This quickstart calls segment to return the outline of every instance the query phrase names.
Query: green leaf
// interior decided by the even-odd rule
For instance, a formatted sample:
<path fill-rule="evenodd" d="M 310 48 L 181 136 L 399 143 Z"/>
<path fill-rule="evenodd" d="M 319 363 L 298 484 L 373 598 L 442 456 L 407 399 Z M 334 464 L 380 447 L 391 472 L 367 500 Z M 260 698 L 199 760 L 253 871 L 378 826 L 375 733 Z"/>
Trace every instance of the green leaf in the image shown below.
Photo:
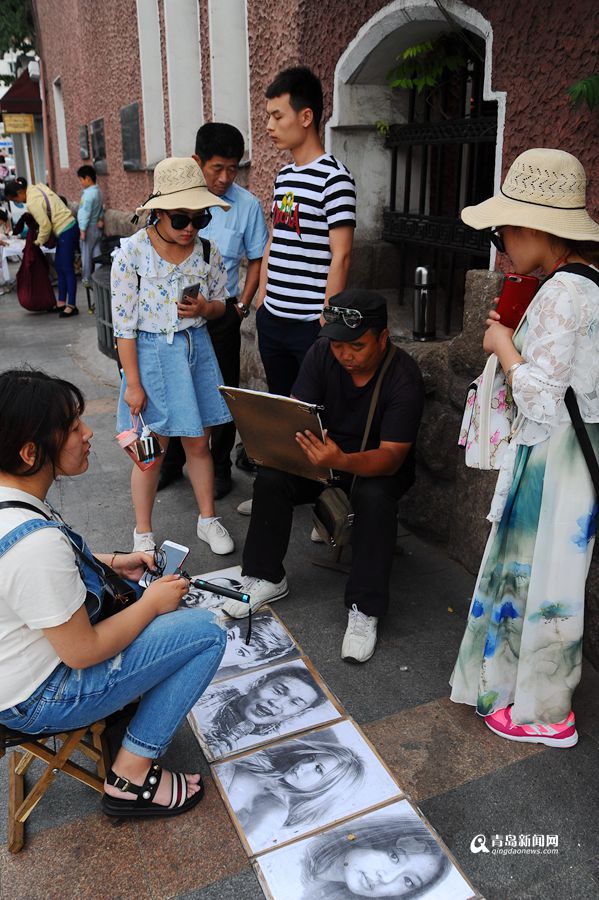
<path fill-rule="evenodd" d="M 578 109 L 584 102 L 591 111 L 599 105 L 599 74 L 594 74 L 579 81 L 570 86 L 567 90 L 574 108 Z"/>

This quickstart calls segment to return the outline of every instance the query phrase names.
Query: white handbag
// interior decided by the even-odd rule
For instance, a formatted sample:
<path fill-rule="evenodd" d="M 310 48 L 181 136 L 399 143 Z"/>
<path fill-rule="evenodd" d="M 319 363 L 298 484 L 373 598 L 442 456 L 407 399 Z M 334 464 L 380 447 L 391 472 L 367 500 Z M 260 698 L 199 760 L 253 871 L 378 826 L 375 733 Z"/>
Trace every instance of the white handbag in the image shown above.
<path fill-rule="evenodd" d="M 516 407 L 504 373 L 495 354 L 491 354 L 481 375 L 468 388 L 458 445 L 465 448 L 465 461 L 467 466 L 484 470 L 499 469 L 504 453 L 512 438 L 517 424 Z"/>

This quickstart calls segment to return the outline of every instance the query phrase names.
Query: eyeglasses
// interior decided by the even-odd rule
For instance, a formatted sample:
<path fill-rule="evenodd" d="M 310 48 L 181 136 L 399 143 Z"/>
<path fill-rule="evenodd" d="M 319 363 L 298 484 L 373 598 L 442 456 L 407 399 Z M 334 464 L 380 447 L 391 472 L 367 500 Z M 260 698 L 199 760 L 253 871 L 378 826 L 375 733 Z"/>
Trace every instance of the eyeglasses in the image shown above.
<path fill-rule="evenodd" d="M 491 242 L 496 249 L 501 253 L 506 253 L 506 250 L 504 242 L 503 237 L 500 230 L 496 228 L 491 228 L 489 236 Z"/>
<path fill-rule="evenodd" d="M 169 218 L 172 228 L 176 230 L 182 230 L 187 227 L 190 223 L 195 230 L 200 230 L 206 227 L 210 222 L 212 217 L 209 209 L 205 209 L 190 216 L 184 213 L 171 213 L 165 210 L 166 214 Z"/>
<path fill-rule="evenodd" d="M 363 313 L 357 309 L 333 306 L 324 306 L 322 314 L 326 323 L 331 324 L 335 324 L 343 322 L 346 326 L 353 329 L 358 328 L 364 319 L 381 319 L 380 314 L 372 313 L 373 314 Z"/>

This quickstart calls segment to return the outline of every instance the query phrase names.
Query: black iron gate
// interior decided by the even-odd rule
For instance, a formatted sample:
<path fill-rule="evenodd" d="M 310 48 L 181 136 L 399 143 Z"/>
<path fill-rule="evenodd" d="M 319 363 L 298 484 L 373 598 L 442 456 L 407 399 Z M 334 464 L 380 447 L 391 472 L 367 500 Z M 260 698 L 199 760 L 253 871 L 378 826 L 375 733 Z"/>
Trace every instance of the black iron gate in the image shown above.
<path fill-rule="evenodd" d="M 391 150 L 391 177 L 389 206 L 383 213 L 383 239 L 401 245 L 401 270 L 399 276 L 399 298 L 403 304 L 406 288 L 412 286 L 415 266 L 433 266 L 439 297 L 439 318 L 447 334 L 461 330 L 465 272 L 471 268 L 487 268 L 489 255 L 489 238 L 485 232 L 476 232 L 466 227 L 458 217 L 461 208 L 481 201 L 493 193 L 497 120 L 496 103 L 483 101 L 484 47 L 481 40 L 481 57 L 470 61 L 461 72 L 452 74 L 434 91 L 410 92 L 407 123 L 391 125 L 384 145 Z"/>

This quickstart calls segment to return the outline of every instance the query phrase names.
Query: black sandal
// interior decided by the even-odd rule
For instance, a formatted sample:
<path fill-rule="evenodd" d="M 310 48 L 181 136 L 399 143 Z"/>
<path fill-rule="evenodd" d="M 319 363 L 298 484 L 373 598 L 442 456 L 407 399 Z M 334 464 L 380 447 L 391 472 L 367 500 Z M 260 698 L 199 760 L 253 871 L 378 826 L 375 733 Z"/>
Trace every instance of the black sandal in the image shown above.
<path fill-rule="evenodd" d="M 120 799 L 104 794 L 101 801 L 102 810 L 106 815 L 120 817 L 172 816 L 186 812 L 195 806 L 202 799 L 204 792 L 203 783 L 199 783 L 199 790 L 191 796 L 187 796 L 187 782 L 185 776 L 178 772 L 171 772 L 172 784 L 171 802 L 169 806 L 162 806 L 154 803 L 153 799 L 160 783 L 163 770 L 159 764 L 152 764 L 142 786 L 136 785 L 117 775 L 110 769 L 106 778 L 108 784 L 114 786 L 121 791 L 137 794 L 136 800 L 128 800 Z"/>

